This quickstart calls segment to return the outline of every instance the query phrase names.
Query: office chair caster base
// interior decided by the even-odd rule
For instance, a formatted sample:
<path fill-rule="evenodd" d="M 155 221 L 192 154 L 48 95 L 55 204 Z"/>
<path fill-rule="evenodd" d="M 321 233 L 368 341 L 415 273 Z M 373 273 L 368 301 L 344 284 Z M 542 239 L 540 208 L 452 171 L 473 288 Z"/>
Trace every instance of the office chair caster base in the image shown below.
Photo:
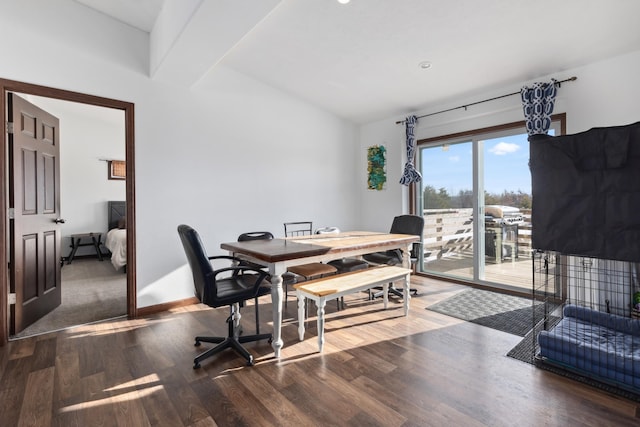
<path fill-rule="evenodd" d="M 267 339 L 271 343 L 273 339 L 272 334 L 259 334 L 257 335 L 253 335 L 234 337 L 232 335 L 228 337 L 211 337 L 197 336 L 195 339 L 195 345 L 196 347 L 200 346 L 202 342 L 214 343 L 218 345 L 202 353 L 194 359 L 194 364 L 193 369 L 197 369 L 201 367 L 200 362 L 229 348 L 234 350 L 241 356 L 247 360 L 247 366 L 254 366 L 254 359 L 251 353 L 240 344 L 244 343 Z M 229 332 L 232 333 L 233 331 L 230 326 Z"/>
<path fill-rule="evenodd" d="M 196 338 L 195 336 L 195 341 L 194 346 L 197 347 L 201 346 L 201 343 L 204 342 L 210 343 L 217 344 L 221 343 L 226 340 L 226 337 L 215 337 L 197 336 Z"/>

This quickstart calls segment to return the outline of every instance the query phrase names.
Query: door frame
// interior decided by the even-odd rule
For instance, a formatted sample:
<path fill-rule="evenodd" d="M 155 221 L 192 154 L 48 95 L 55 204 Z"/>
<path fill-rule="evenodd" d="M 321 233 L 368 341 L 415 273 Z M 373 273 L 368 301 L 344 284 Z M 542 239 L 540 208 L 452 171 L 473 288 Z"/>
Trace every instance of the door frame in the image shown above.
<path fill-rule="evenodd" d="M 0 147 L 0 239 L 4 248 L 0 253 L 0 346 L 5 345 L 9 339 L 8 302 L 9 291 L 7 247 L 8 243 L 7 168 L 7 149 L 8 141 L 6 125 L 8 116 L 6 110 L 7 92 L 13 92 L 51 98 L 96 106 L 121 110 L 125 112 L 125 149 L 126 171 L 126 206 L 127 236 L 127 315 L 129 319 L 137 317 L 136 273 L 135 192 L 134 107 L 133 103 L 75 92 L 0 78 L 0 109 L 2 116 L 0 123 L 1 140 Z"/>
<path fill-rule="evenodd" d="M 478 129 L 471 129 L 467 131 L 444 135 L 420 139 L 416 141 L 416 153 L 420 148 L 433 144 L 434 147 L 445 142 L 458 140 L 462 141 L 466 140 L 471 141 L 479 134 L 489 134 L 512 130 L 521 128 L 526 129 L 526 121 L 522 120 Z M 530 296 L 530 292 L 525 292 L 520 290 L 506 289 L 501 288 L 500 284 L 489 282 L 483 279 L 477 279 L 478 271 L 475 271 L 479 261 L 477 261 L 477 253 L 474 253 L 474 277 L 469 279 L 458 277 L 450 277 L 419 270 L 415 273 L 419 276 L 452 282 L 479 288 L 483 289 L 496 290 L 507 293 L 523 296 Z M 418 208 L 417 193 L 420 189 L 419 183 L 412 183 L 409 188 L 410 213 L 420 215 L 422 214 L 417 212 Z M 560 135 L 566 135 L 566 112 L 554 114 L 550 116 L 552 122 L 558 122 Z M 478 150 L 474 147 L 474 165 L 478 160 Z M 476 187 L 474 183 L 474 197 L 477 201 L 478 194 Z M 474 205 L 474 210 L 477 210 L 477 202 Z M 475 170 L 475 164 L 473 174 L 480 172 Z M 474 237 L 478 234 L 476 229 L 474 232 Z M 474 177 L 474 182 L 478 179 Z"/>

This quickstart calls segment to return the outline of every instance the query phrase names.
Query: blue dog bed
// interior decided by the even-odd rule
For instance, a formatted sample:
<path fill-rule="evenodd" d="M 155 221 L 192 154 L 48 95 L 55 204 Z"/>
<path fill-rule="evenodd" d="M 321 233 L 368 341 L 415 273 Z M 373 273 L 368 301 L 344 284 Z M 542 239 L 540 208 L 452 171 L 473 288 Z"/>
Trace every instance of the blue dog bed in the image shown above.
<path fill-rule="evenodd" d="M 597 311 L 584 307 L 569 304 L 564 307 L 562 320 L 549 331 L 541 331 L 537 337 L 540 348 L 540 356 L 543 362 L 552 363 L 606 382 L 624 385 L 636 392 L 640 392 L 640 320 L 633 319 Z"/>

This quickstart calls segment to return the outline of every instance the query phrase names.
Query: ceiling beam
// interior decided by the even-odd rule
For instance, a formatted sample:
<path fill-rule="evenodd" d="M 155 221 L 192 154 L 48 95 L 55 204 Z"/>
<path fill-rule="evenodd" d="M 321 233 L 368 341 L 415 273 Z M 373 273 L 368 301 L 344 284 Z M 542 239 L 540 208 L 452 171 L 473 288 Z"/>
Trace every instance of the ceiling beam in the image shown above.
<path fill-rule="evenodd" d="M 192 87 L 232 49 L 239 41 L 280 4 L 281 0 L 258 0 L 246 1 L 224 0 L 167 0 L 150 35 L 150 75 L 152 79 L 188 87 Z"/>

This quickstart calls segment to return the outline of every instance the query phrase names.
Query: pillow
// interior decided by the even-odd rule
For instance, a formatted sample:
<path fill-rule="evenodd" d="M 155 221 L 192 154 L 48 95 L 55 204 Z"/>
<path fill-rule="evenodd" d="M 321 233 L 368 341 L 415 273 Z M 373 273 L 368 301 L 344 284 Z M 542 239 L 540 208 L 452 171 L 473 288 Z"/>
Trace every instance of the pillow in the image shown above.
<path fill-rule="evenodd" d="M 120 218 L 118 222 L 118 228 L 121 229 L 126 229 L 126 218 L 124 217 L 122 218 Z"/>

